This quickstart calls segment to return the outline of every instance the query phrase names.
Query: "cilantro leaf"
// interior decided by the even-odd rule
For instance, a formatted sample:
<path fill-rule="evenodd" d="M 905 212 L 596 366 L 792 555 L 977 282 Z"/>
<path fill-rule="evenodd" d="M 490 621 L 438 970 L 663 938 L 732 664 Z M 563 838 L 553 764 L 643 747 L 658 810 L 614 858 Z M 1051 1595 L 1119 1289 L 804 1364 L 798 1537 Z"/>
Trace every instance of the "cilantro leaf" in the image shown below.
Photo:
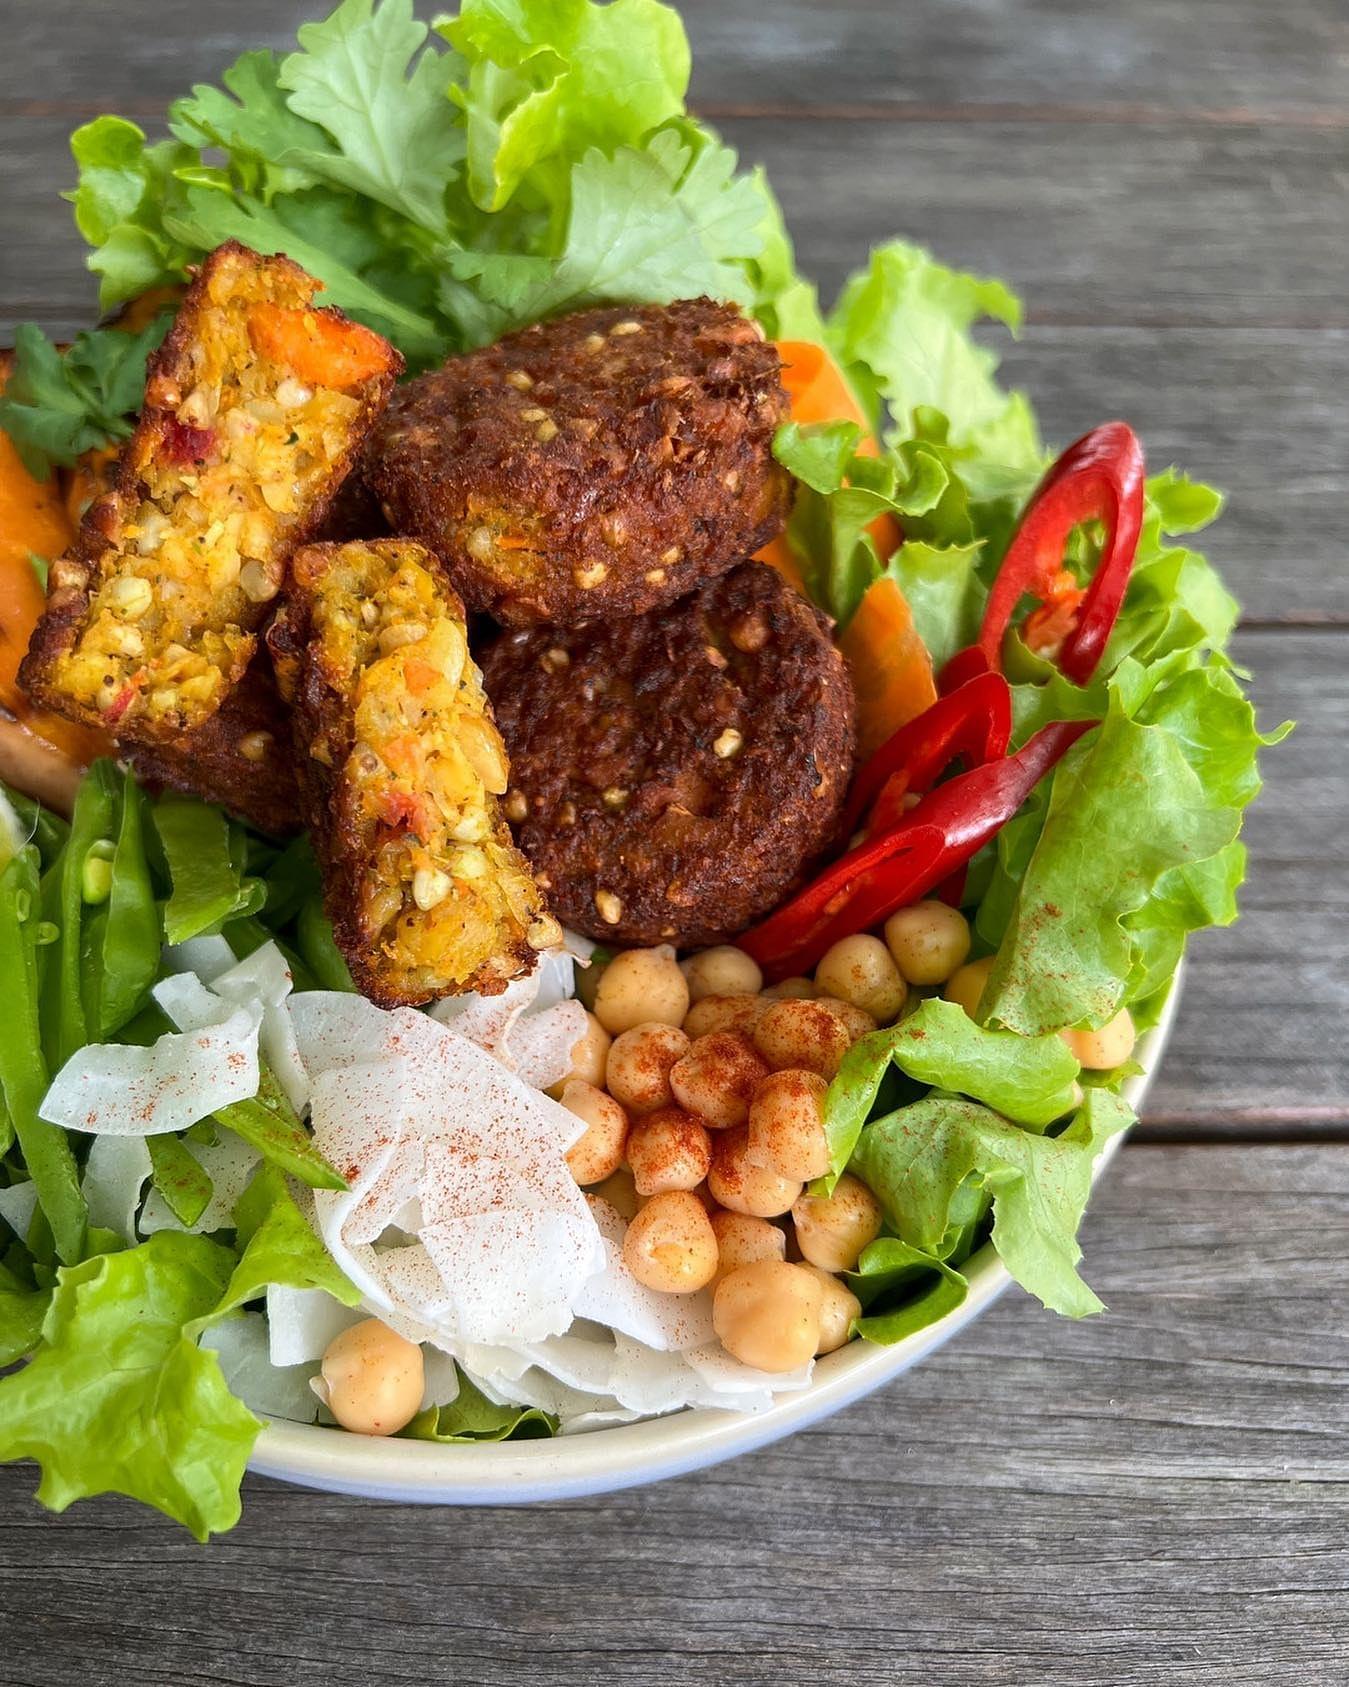
<path fill-rule="evenodd" d="M 8 434 L 28 471 L 38 479 L 48 479 L 55 465 L 70 466 L 85 452 L 129 437 L 142 402 L 147 358 L 167 332 L 168 316 L 161 316 L 134 335 L 110 329 L 81 333 L 64 353 L 58 350 L 33 323 L 16 328 L 14 364 L 0 399 L 0 427 Z"/>
<path fill-rule="evenodd" d="M 431 31 L 412 16 L 412 0 L 388 0 L 375 12 L 371 0 L 345 0 L 325 21 L 302 25 L 297 34 L 301 50 L 288 56 L 280 65 L 279 82 L 289 93 L 289 110 L 330 134 L 339 151 L 324 155 L 321 174 L 360 194 L 364 194 L 428 229 L 443 230 L 446 221 L 445 188 L 465 150 L 464 137 L 448 95 L 448 63 L 436 46 L 423 49 Z"/>

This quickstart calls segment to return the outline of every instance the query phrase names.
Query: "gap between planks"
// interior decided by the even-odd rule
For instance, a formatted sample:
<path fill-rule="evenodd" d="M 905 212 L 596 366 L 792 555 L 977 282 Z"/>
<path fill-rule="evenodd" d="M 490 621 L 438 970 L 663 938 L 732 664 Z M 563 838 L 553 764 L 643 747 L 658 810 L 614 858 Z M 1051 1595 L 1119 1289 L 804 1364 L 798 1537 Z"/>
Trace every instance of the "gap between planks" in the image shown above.
<path fill-rule="evenodd" d="M 691 106 L 693 115 L 711 120 L 782 120 L 816 122 L 881 122 L 899 124 L 956 123 L 1020 123 L 1045 126 L 1089 123 L 1130 127 L 1273 127 L 1333 131 L 1349 129 L 1349 108 L 1228 106 L 1173 108 L 1138 103 L 1034 104 L 1015 102 L 946 103 L 899 100 L 822 103 L 815 104 L 786 101 L 744 102 L 708 101 Z M 87 100 L 0 100 L 0 117 L 30 118 L 91 118 L 104 113 L 105 103 Z M 117 102 L 120 115 L 155 119 L 164 115 L 163 100 L 131 99 Z"/>

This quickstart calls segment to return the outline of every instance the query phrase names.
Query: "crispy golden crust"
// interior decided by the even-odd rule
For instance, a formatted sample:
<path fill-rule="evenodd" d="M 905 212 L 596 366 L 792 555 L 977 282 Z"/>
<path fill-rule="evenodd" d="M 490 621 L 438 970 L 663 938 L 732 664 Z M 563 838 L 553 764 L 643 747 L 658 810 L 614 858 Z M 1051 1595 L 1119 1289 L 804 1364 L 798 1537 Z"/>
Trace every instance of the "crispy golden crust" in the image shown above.
<path fill-rule="evenodd" d="M 51 565 L 49 601 L 20 673 L 28 693 L 73 719 L 113 729 L 126 742 L 185 747 L 247 669 L 294 545 L 316 530 L 403 364 L 396 351 L 335 311 L 310 306 L 318 283 L 287 258 L 264 258 L 231 241 L 209 255 L 184 299 L 175 323 L 149 368 L 144 411 L 120 461 L 113 490 L 89 507 L 71 555 Z"/>
<path fill-rule="evenodd" d="M 536 951 L 561 937 L 502 817 L 499 800 L 508 778 L 507 762 L 467 645 L 463 606 L 431 554 L 413 541 L 388 539 L 306 547 L 295 555 L 287 603 L 268 635 L 284 694 L 291 696 L 301 789 L 337 941 L 361 990 L 382 1006 L 411 1005 L 470 989 L 493 994 L 532 967 Z"/>
<path fill-rule="evenodd" d="M 512 764 L 505 812 L 562 922 L 601 940 L 700 947 L 734 936 L 782 900 L 814 857 L 833 841 L 851 770 L 855 737 L 851 686 L 822 617 L 772 569 L 749 562 L 660 613 L 576 629 L 544 628 L 504 634 L 482 656 L 484 679 Z"/>
<path fill-rule="evenodd" d="M 152 746 L 122 745 L 118 747 L 143 783 L 194 794 L 222 806 L 271 836 L 283 837 L 300 829 L 302 821 L 289 716 L 281 701 L 266 649 L 259 648 L 241 679 L 218 710 L 182 747 L 169 744 Z"/>
<path fill-rule="evenodd" d="M 773 432 L 789 415 L 777 351 L 734 307 L 700 299 L 670 305 L 589 310 L 532 327 L 402 386 L 372 436 L 368 472 L 395 530 L 420 534 L 440 553 L 468 605 L 510 625 L 573 624 L 601 616 L 632 616 L 672 601 L 766 543 L 782 528 L 789 500 L 789 478 L 770 456 Z"/>

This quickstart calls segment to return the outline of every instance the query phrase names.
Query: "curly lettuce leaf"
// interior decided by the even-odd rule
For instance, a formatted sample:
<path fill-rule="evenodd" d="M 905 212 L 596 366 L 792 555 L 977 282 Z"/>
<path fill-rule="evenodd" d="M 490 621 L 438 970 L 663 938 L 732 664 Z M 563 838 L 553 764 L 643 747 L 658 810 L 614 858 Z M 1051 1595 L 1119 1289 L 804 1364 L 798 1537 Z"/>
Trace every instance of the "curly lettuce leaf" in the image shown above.
<path fill-rule="evenodd" d="M 932 1255 L 950 1234 L 953 1210 L 969 1187 L 992 1196 L 992 1243 L 1012 1276 L 1050 1309 L 1077 1318 L 1101 1310 L 1101 1302 L 1079 1277 L 1077 1233 L 1090 1190 L 1093 1163 L 1107 1141 L 1133 1123 L 1132 1111 L 1122 1099 L 1106 1090 L 1092 1089 L 1068 1127 L 1056 1138 L 1027 1132 L 973 1103 L 944 1096 L 932 1096 L 866 1126 L 853 1157 L 852 1168 L 876 1194 L 901 1242 Z"/>
<path fill-rule="evenodd" d="M 934 998 L 926 1000 L 899 1024 L 861 1038 L 848 1053 L 826 1099 L 825 1124 L 835 1175 L 847 1165 L 887 1072 L 892 1065 L 919 1083 L 978 1100 L 1015 1123 L 1041 1130 L 1070 1111 L 1080 1064 L 1058 1035 L 1024 1036 L 979 1026 L 957 1004 Z"/>
<path fill-rule="evenodd" d="M 199 1540 L 232 1526 L 240 1514 L 239 1483 L 261 1424 L 226 1388 L 216 1356 L 199 1348 L 186 1329 L 217 1306 L 235 1261 L 231 1250 L 203 1238 L 164 1230 L 137 1247 L 62 1268 L 42 1328 L 42 1343 L 23 1369 L 0 1380 L 0 1460 L 34 1458 L 43 1470 L 37 1497 L 56 1512 L 78 1499 L 109 1491 L 125 1493 L 184 1523 Z"/>
<path fill-rule="evenodd" d="M 437 25 L 437 30 L 462 55 L 463 73 L 454 94 L 464 111 L 469 191 L 475 204 L 488 213 L 501 210 L 525 181 L 550 160 L 575 159 L 590 150 L 637 146 L 652 129 L 683 112 L 690 71 L 689 46 L 677 12 L 652 0 L 613 0 L 603 7 L 586 0 L 465 0 L 458 15 Z"/>
<path fill-rule="evenodd" d="M 497 1404 L 489 1400 L 471 1380 L 460 1370 L 458 1395 L 449 1405 L 433 1406 L 418 1414 L 401 1433 L 408 1438 L 447 1444 L 502 1441 L 508 1439 L 546 1438 L 556 1433 L 556 1420 L 539 1408 Z"/>

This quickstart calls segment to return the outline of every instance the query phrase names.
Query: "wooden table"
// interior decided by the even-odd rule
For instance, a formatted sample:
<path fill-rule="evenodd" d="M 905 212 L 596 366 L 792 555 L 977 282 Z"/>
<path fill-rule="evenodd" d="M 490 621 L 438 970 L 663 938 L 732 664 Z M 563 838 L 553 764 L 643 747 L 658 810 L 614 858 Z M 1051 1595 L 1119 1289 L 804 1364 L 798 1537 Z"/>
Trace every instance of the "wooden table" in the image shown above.
<path fill-rule="evenodd" d="M 1177 1032 L 1146 1117 L 1099 1194 L 1084 1231 L 1088 1270 L 1111 1311 L 1078 1326 L 1048 1316 L 1018 1292 L 915 1373 L 809 1433 L 735 1464 L 654 1489 L 531 1510 L 411 1511 L 248 1482 L 243 1524 L 206 1552 L 150 1513 L 103 1500 L 54 1521 L 30 1505 L 31 1468 L 0 1471 L 0 1681 L 34 1687 L 153 1683 L 345 1684 L 798 1683 L 902 1687 L 1342 1684 L 1349 1680 L 1349 1081 L 1349 770 L 1349 569 L 1347 565 L 1349 18 L 1340 0 L 743 0 L 694 0 L 695 100 L 748 158 L 766 162 L 790 214 L 803 266 L 829 288 L 892 230 L 929 242 L 949 260 L 1008 277 L 1029 299 L 1028 326 L 1007 367 L 1034 395 L 1052 440 L 1118 413 L 1137 423 L 1157 464 L 1173 458 L 1233 490 L 1211 548 L 1246 605 L 1236 647 L 1269 722 L 1296 715 L 1302 728 L 1268 763 L 1269 785 L 1248 826 L 1252 865 L 1242 925 L 1196 942 Z M 10 3 L 0 75 L 0 329 L 28 316 L 66 332 L 92 313 L 77 240 L 56 190 L 68 185 L 67 131 L 105 108 L 152 120 L 191 81 L 214 77 L 243 45 L 288 42 L 306 0 L 56 0 Z"/>

